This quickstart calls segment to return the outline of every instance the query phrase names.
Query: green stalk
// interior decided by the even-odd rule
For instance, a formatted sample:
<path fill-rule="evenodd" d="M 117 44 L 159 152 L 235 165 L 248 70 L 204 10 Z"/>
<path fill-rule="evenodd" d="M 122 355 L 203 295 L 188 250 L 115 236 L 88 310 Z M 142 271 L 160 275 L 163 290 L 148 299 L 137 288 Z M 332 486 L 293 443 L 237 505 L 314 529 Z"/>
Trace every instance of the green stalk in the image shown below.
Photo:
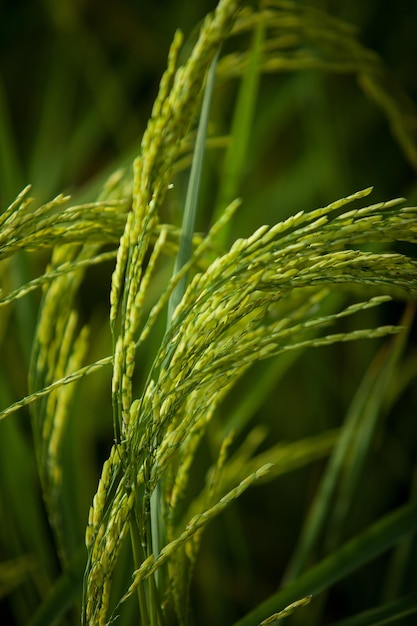
<path fill-rule="evenodd" d="M 134 520 L 130 524 L 130 532 L 133 556 L 136 569 L 144 559 L 137 525 Z M 141 626 L 148 626 L 150 622 L 149 620 L 147 608 L 146 596 L 143 584 L 139 585 L 137 590 L 139 610 L 141 619 Z"/>
<path fill-rule="evenodd" d="M 202 105 L 189 181 L 186 195 L 178 253 L 174 268 L 174 276 L 189 260 L 192 253 L 192 244 L 198 205 L 198 201 L 201 179 L 202 167 L 204 158 L 208 123 L 210 104 L 214 86 L 216 66 L 219 52 L 213 60 L 209 69 Z M 163 508 L 160 483 L 158 484 L 151 496 L 151 528 L 153 552 L 158 555 L 164 543 Z M 167 332 L 169 328 L 175 309 L 181 300 L 185 292 L 187 281 L 186 274 L 179 282 L 172 294 L 168 303 Z M 158 584 L 158 576 L 156 580 Z"/>

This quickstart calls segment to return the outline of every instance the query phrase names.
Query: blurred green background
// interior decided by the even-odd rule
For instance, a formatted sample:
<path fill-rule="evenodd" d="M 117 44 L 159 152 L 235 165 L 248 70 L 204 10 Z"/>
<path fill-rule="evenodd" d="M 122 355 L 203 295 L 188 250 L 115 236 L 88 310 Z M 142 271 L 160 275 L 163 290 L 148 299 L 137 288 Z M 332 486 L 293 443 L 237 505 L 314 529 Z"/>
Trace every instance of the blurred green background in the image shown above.
<path fill-rule="evenodd" d="M 179 0 L 151 1 L 44 0 L 1 2 L 0 147 L 0 207 L 4 208 L 28 182 L 33 185 L 32 194 L 42 202 L 62 191 L 73 194 L 75 200 L 94 199 L 104 177 L 137 155 L 175 29 L 179 27 L 191 38 L 193 29 L 216 2 Z M 354 76 L 306 71 L 262 77 L 241 197 L 245 200 L 234 227 L 234 236 L 249 235 L 259 224 L 274 223 L 302 209 L 310 210 L 373 184 L 372 202 L 405 195 L 409 203 L 417 203 L 416 174 L 393 137 L 384 114 L 362 93 Z M 205 538 L 196 575 L 194 601 L 198 624 L 228 624 L 278 587 L 323 468 L 322 462 L 248 492 L 227 514 L 212 524 Z M 258 386 L 270 370 L 264 364 L 252 369 L 228 400 L 212 430 L 216 431 L 251 384 L 258 385 L 251 425 L 259 421 L 268 429 L 264 446 L 283 441 L 290 441 L 340 426 L 359 383 L 382 341 L 338 345 L 305 353 L 275 382 Z M 411 383 L 416 369 L 415 333 L 412 329 L 405 364 L 395 382 L 398 398 L 382 420 L 344 531 L 347 537 L 410 498 L 417 454 L 417 387 Z M 376 51 L 411 98 L 417 102 L 417 2 L 402 0 L 398 2 L 324 0 L 312 4 L 357 26 L 362 44 Z M 79 470 L 68 492 L 76 503 L 79 527 L 74 529 L 74 547 L 80 540 L 101 465 L 111 445 L 112 425 L 108 373 L 84 383 L 73 414 L 80 415 L 82 405 L 90 408 L 88 420 L 76 418 L 69 431 L 68 463 Z M 0 561 L 30 551 L 31 537 L 11 537 L 13 518 L 8 509 L 14 483 L 18 492 L 28 491 L 41 508 L 27 414 L 23 411 L 0 425 L 1 515 Z M 1 408 L 27 393 L 26 375 L 38 299 L 36 294 L 0 317 L 3 361 L 0 367 Z M 323 620 L 324 624 L 377 604 L 390 585 L 385 568 L 385 558 L 357 573 L 332 590 Z M 80 309 L 93 328 L 90 361 L 110 353 L 111 346 L 107 320 L 111 264 L 88 272 L 81 292 Z M 221 170 L 221 150 L 215 150 L 207 155 L 199 229 L 205 229 L 210 221 Z M 214 95 L 213 126 L 218 133 L 227 133 L 238 81 L 219 85 Z M 3 273 L 3 287 L 11 288 L 38 274 L 45 265 L 47 253 L 33 257 L 23 255 Z M 399 322 L 404 306 L 401 302 L 344 322 L 341 328 Z M 183 189 L 180 179 L 166 218 L 179 223 Z M 406 569 L 402 591 L 416 589 L 417 573 Z M 25 463 L 16 471 L 10 453 L 12 445 Z M 202 473 L 211 455 L 209 442 L 199 460 Z"/>
<path fill-rule="evenodd" d="M 40 2 L 3 2 L 1 30 L 1 200 L 4 207 L 29 180 L 42 199 L 64 190 L 77 191 L 105 168 L 111 168 L 137 150 L 166 61 L 169 44 L 177 27 L 189 35 L 195 26 L 216 3 L 205 1 L 194 3 L 176 1 L 140 2 L 50 1 Z M 382 114 L 368 103 L 357 87 L 354 77 L 337 77 L 308 72 L 299 74 L 266 77 L 262 86 L 258 117 L 253 139 L 253 152 L 257 162 L 262 156 L 269 169 L 261 172 L 275 188 L 277 201 L 268 209 L 276 220 L 277 206 L 285 205 L 287 212 L 326 201 L 371 184 L 375 186 L 379 197 L 415 194 L 415 176 L 405 162 L 392 139 Z M 412 0 L 399 0 L 394 9 L 385 3 L 370 0 L 366 3 L 333 1 L 309 3 L 357 25 L 362 43 L 378 53 L 413 99 L 417 94 L 415 25 L 417 21 L 417 6 Z M 250 183 L 260 186 L 259 173 Z"/>

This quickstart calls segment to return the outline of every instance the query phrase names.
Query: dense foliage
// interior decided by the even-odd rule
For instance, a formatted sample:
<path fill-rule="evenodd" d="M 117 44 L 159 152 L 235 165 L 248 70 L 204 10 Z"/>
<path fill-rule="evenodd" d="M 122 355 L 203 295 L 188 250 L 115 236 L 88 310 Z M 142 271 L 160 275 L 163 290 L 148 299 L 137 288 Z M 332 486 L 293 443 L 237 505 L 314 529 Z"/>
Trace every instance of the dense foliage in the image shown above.
<path fill-rule="evenodd" d="M 9 7 L 2 27 L 4 67 L 0 98 L 1 183 L 0 248 L 0 336 L 2 351 L 0 397 L 0 589 L 7 624 L 89 624 L 268 624 L 285 619 L 288 624 L 412 623 L 417 611 L 415 530 L 416 372 L 414 304 L 417 294 L 416 217 L 417 113 L 412 98 L 417 95 L 412 59 L 417 58 L 408 9 L 393 16 L 377 2 L 351 4 L 348 15 L 344 3 L 287 1 L 188 3 L 179 1 L 141 7 L 138 3 L 48 3 Z"/>

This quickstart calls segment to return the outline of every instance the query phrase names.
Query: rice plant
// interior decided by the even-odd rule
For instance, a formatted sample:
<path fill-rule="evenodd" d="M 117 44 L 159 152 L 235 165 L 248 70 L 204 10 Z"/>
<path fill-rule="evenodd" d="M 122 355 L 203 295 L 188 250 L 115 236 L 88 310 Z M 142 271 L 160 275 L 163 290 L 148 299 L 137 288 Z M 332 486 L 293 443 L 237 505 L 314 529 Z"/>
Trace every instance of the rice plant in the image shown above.
<path fill-rule="evenodd" d="M 265 80 L 269 75 L 325 72 L 356 77 L 361 88 L 389 122 L 393 136 L 410 167 L 417 168 L 416 115 L 412 101 L 396 86 L 380 58 L 364 46 L 352 26 L 303 2 L 266 0 L 253 7 L 234 0 L 221 0 L 186 43 L 178 29 L 140 147 L 132 162 L 109 175 L 93 198 L 60 194 L 46 202 L 32 198 L 27 185 L 0 215 L 2 340 L 4 353 L 1 414 L 2 452 L 1 590 L 10 623 L 35 625 L 83 623 L 87 625 L 132 624 L 152 626 L 224 623 L 245 626 L 279 623 L 398 623 L 417 612 L 412 536 L 417 517 L 410 460 L 398 454 L 397 463 L 410 478 L 406 497 L 360 515 L 357 499 L 363 484 L 373 480 L 372 459 L 387 416 L 399 403 L 415 376 L 417 360 L 411 342 L 417 285 L 417 209 L 402 198 L 371 201 L 372 187 L 352 191 L 317 208 L 288 211 L 269 225 L 263 225 L 274 197 L 251 191 L 246 183 Z M 349 345 L 360 345 L 370 364 L 340 419 L 321 429 L 320 423 L 288 440 L 274 439 L 275 422 L 295 422 L 290 406 L 280 400 L 285 380 L 291 380 L 302 409 L 308 411 L 311 401 L 298 365 L 307 353 L 314 353 L 315 386 L 329 354 L 336 355 L 336 385 L 341 385 L 343 353 L 362 367 L 363 358 Z M 315 476 L 308 495 L 300 488 L 302 519 L 277 538 L 269 522 L 267 539 L 288 557 L 271 556 L 276 572 L 264 572 L 251 562 L 250 527 L 255 491 L 274 503 L 273 514 L 284 517 L 293 497 L 277 484 L 292 485 L 292 476 Z M 340 581 L 351 581 L 374 563 L 383 563 L 384 578 L 367 597 L 368 603 L 339 604 L 331 598 Z M 226 132 L 216 120 L 216 107 L 222 107 L 228 86 L 238 83 Z M 97 280 L 109 302 L 88 312 L 82 302 Z M 255 524 L 254 541 L 262 539 L 262 519 Z M 271 418 L 262 420 L 262 408 L 270 399 Z M 223 580 L 228 591 L 217 601 Z M 235 570 L 224 565 L 234 558 Z M 326 383 L 321 396 L 326 404 Z"/>

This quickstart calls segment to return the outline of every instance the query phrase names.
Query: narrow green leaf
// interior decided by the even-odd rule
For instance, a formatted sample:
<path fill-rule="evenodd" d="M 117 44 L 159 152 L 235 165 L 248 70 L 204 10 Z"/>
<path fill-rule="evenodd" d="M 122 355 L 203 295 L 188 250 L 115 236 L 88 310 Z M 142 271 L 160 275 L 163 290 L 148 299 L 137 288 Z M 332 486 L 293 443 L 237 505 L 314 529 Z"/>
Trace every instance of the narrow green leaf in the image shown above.
<path fill-rule="evenodd" d="M 381 626 L 387 624 L 398 624 L 400 619 L 417 613 L 417 593 L 413 593 L 394 601 L 383 605 L 383 606 L 374 608 L 338 622 L 332 626 Z"/>
<path fill-rule="evenodd" d="M 73 557 L 69 570 L 65 573 L 57 580 L 48 596 L 33 615 L 27 626 L 52 626 L 58 623 L 58 619 L 65 614 L 73 602 L 79 595 L 81 589 L 83 573 L 86 560 L 86 549 L 83 545 Z"/>
<path fill-rule="evenodd" d="M 174 276 L 182 269 L 190 259 L 192 252 L 192 244 L 198 205 L 198 201 L 206 142 L 207 131 L 211 100 L 215 81 L 215 73 L 219 50 L 212 61 L 208 72 L 199 122 L 189 181 L 186 195 L 179 246 L 174 268 Z M 162 545 L 165 532 L 163 521 L 160 484 L 158 484 L 151 497 L 151 515 L 152 543 L 155 553 L 159 553 Z M 187 281 L 187 275 L 184 275 L 176 286 L 171 295 L 168 304 L 167 331 L 169 328 L 175 309 L 181 300 L 185 292 Z"/>
<path fill-rule="evenodd" d="M 390 513 L 344 545 L 290 584 L 273 595 L 237 622 L 233 626 L 253 626 L 274 613 L 284 610 L 287 606 L 303 597 L 310 595 L 317 595 L 383 553 L 394 545 L 410 532 L 414 532 L 417 528 L 417 501 L 397 509 L 394 513 Z"/>
<path fill-rule="evenodd" d="M 208 75 L 207 80 L 198 127 L 195 147 L 186 197 L 183 217 L 179 248 L 175 264 L 174 275 L 187 263 L 190 258 L 192 250 L 192 242 L 198 206 L 198 200 L 204 156 L 211 99 L 213 91 L 215 78 L 215 72 L 218 55 L 217 53 L 211 64 Z M 182 298 L 186 287 L 187 278 L 185 275 L 180 281 L 173 292 L 169 301 L 168 308 L 168 328 L 174 311 L 176 307 Z"/>
<path fill-rule="evenodd" d="M 365 404 L 359 418 L 359 426 L 354 435 L 354 440 L 348 456 L 342 484 L 331 512 L 331 519 L 324 549 L 326 553 L 338 544 L 350 508 L 358 488 L 366 460 L 369 455 L 377 426 L 385 415 L 387 407 L 387 396 L 393 376 L 406 345 L 408 333 L 403 332 L 393 338 L 387 349 L 383 348 L 381 354 L 377 356 L 375 377 L 371 384 Z M 413 316 L 413 312 L 409 306 L 400 324 L 409 329 Z"/>
<path fill-rule="evenodd" d="M 0 191 L 0 201 L 3 206 L 0 206 L 0 213 L 12 201 L 17 193 L 23 186 L 23 178 L 22 167 L 18 153 L 17 142 L 13 132 L 13 127 L 9 110 L 5 88 L 0 78 Z"/>
<path fill-rule="evenodd" d="M 387 384 L 404 345 L 404 333 L 393 339 L 389 349 L 380 354 L 363 379 L 351 405 L 337 445 L 334 450 L 302 532 L 301 537 L 285 577 L 286 582 L 296 577 L 305 566 L 312 552 L 323 532 L 324 527 L 328 527 L 326 545 L 327 549 L 336 546 L 347 509 L 351 504 L 364 462 L 371 445 L 373 434 L 385 400 Z"/>
<path fill-rule="evenodd" d="M 66 72 L 63 72 L 60 46 L 57 42 L 51 51 L 50 58 L 50 66 L 47 77 L 39 120 L 37 125 L 35 138 L 30 157 L 29 168 L 29 176 L 36 198 L 43 201 L 55 193 L 61 184 L 67 151 L 69 130 L 73 111 L 76 93 L 76 83 L 75 68 L 69 64 L 66 65 Z"/>
<path fill-rule="evenodd" d="M 242 180 L 245 174 L 247 155 L 259 87 L 261 54 L 264 35 L 264 24 L 258 20 L 254 30 L 252 46 L 240 87 L 232 124 L 230 142 L 225 157 L 219 192 L 213 219 L 218 219 L 224 209 L 239 193 Z M 230 224 L 228 228 L 220 232 L 221 242 L 225 245 L 230 228 Z"/>

